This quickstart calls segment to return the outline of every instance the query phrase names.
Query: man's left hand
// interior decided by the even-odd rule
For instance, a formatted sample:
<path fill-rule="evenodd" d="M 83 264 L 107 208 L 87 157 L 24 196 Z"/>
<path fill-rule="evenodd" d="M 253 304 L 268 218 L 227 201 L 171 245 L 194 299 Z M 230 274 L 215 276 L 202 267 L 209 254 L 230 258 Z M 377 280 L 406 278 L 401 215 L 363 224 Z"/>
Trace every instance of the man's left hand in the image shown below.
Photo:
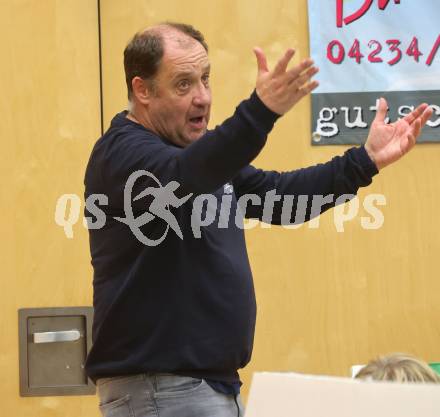
<path fill-rule="evenodd" d="M 432 109 L 425 103 L 420 105 L 413 111 L 400 120 L 390 124 L 386 124 L 385 120 L 388 106 L 385 98 L 380 98 L 377 113 L 370 130 L 365 146 L 366 151 L 379 170 L 396 161 L 399 159 L 413 148 L 420 133 L 422 128 L 432 115 Z"/>

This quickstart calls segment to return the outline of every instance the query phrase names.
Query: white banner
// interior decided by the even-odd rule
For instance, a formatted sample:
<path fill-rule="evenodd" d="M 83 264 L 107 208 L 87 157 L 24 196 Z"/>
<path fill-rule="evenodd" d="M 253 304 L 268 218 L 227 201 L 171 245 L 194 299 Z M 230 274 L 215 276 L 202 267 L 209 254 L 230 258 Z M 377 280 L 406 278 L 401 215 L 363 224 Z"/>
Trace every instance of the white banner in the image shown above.
<path fill-rule="evenodd" d="M 375 114 L 376 99 L 382 96 L 388 100 L 390 111 L 389 116 L 393 120 L 404 115 L 418 104 L 424 101 L 433 106 L 435 113 L 419 141 L 430 142 L 440 141 L 440 4 L 438 0 L 308 0 L 311 55 L 320 69 L 318 77 L 320 85 L 312 95 L 314 144 L 363 143 L 369 125 Z"/>

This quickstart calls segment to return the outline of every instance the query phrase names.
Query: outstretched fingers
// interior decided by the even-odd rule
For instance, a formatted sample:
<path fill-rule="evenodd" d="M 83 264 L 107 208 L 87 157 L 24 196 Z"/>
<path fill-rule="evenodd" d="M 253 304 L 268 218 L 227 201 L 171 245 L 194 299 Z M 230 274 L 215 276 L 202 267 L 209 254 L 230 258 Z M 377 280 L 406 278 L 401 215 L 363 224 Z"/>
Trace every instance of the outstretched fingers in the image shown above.
<path fill-rule="evenodd" d="M 292 95 L 293 100 L 295 103 L 299 101 L 304 97 L 311 93 L 314 89 L 318 87 L 319 84 L 318 81 L 314 80 L 295 90 Z"/>
<path fill-rule="evenodd" d="M 270 110 L 281 115 L 288 111 L 303 97 L 308 94 L 319 85 L 310 79 L 318 72 L 311 59 L 305 59 L 299 64 L 288 70 L 289 65 L 296 51 L 292 48 L 287 49 L 276 65 L 273 70 L 269 70 L 265 55 L 259 47 L 253 49 L 256 56 L 258 68 L 258 75 L 256 85 L 256 92 L 260 99 Z"/>
<path fill-rule="evenodd" d="M 299 64 L 295 66 L 286 72 L 287 81 L 290 83 L 296 80 L 300 75 L 306 71 L 307 71 L 312 68 L 317 68 L 313 67 L 314 61 L 309 58 L 304 60 Z M 317 70 L 315 73 L 318 72 Z"/>
<path fill-rule="evenodd" d="M 410 122 L 406 121 L 410 124 L 410 129 L 408 135 L 409 140 L 414 145 L 417 139 L 420 134 L 422 129 L 431 116 L 433 112 L 432 108 L 424 105 L 422 105 L 412 113 L 416 112 L 418 115 L 422 110 L 422 114 Z"/>
<path fill-rule="evenodd" d="M 416 119 L 422 115 L 427 108 L 429 106 L 425 103 L 422 103 L 413 111 L 404 117 L 404 120 L 410 124 L 411 125 Z"/>
<path fill-rule="evenodd" d="M 432 107 L 428 106 L 427 106 L 423 112 L 421 118 L 421 126 L 422 128 L 431 117 L 433 113 L 433 111 Z"/>
<path fill-rule="evenodd" d="M 379 122 L 384 123 L 387 113 L 388 109 L 388 105 L 386 100 L 382 97 L 379 100 L 376 116 L 374 120 L 374 122 Z"/>
<path fill-rule="evenodd" d="M 257 61 L 258 74 L 260 75 L 264 73 L 269 71 L 266 57 L 262 49 L 258 47 L 254 47 L 254 51 Z"/>
<path fill-rule="evenodd" d="M 294 55 L 296 51 L 292 48 L 288 48 L 283 57 L 279 60 L 273 71 L 274 75 L 280 75 L 286 72 L 287 67 L 290 61 Z"/>
<path fill-rule="evenodd" d="M 320 70 L 316 67 L 311 67 L 301 74 L 294 79 L 290 81 L 289 87 L 294 90 L 301 88 L 304 84 L 310 81 L 310 79 Z"/>
<path fill-rule="evenodd" d="M 422 123 L 421 119 L 416 119 L 416 121 L 412 124 L 412 128 L 409 135 L 414 137 L 414 144 L 419 134 L 420 136 L 420 132 L 422 129 Z"/>
<path fill-rule="evenodd" d="M 402 151 L 404 154 L 410 151 L 415 145 L 421 129 L 421 124 L 420 119 L 417 119 L 412 125 L 410 131 L 409 129 L 408 133 L 404 139 L 404 142 L 401 142 L 401 147 Z"/>
<path fill-rule="evenodd" d="M 417 115 L 422 110 L 422 114 L 417 117 L 413 120 L 411 119 L 410 129 L 408 133 L 408 142 L 406 151 L 410 150 L 415 144 L 420 134 L 422 129 L 431 116 L 433 112 L 432 108 L 426 105 L 422 105 L 412 113 L 416 112 Z"/>

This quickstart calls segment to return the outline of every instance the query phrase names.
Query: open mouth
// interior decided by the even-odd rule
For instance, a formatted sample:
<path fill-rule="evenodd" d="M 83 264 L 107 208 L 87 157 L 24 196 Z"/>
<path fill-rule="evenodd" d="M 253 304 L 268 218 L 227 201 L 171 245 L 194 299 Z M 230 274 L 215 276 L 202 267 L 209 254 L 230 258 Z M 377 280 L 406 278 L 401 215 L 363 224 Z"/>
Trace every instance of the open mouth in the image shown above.
<path fill-rule="evenodd" d="M 202 128 L 204 125 L 204 117 L 202 116 L 198 117 L 194 117 L 189 119 L 191 125 L 196 128 Z"/>

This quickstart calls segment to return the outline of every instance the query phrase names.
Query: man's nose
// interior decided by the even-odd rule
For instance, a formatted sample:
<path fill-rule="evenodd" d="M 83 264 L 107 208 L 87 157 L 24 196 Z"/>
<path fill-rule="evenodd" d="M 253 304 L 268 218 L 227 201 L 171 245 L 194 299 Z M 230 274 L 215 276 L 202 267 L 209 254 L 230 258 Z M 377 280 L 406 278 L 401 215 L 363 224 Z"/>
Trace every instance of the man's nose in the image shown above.
<path fill-rule="evenodd" d="M 211 102 L 211 93 L 209 87 L 206 87 L 202 82 L 197 88 L 194 94 L 193 100 L 193 104 L 197 106 L 206 106 L 210 104 Z"/>

